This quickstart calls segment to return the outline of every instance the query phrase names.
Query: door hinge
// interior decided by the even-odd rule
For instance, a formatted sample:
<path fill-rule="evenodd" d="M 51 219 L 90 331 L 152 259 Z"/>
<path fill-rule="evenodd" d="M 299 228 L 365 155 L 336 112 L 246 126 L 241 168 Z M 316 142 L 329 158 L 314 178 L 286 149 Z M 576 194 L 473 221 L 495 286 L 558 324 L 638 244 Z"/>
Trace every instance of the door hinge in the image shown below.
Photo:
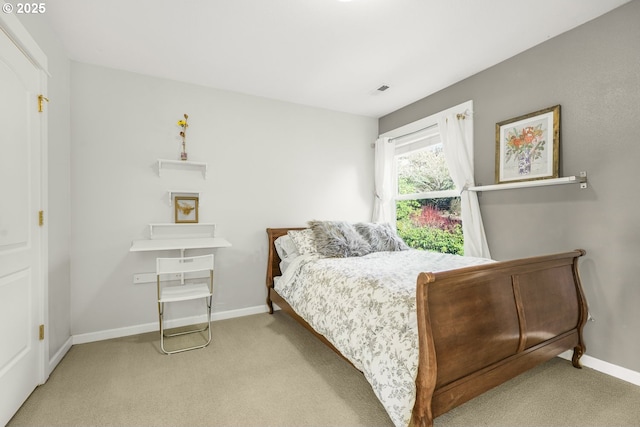
<path fill-rule="evenodd" d="M 38 112 L 43 112 L 43 101 L 49 102 L 49 99 L 44 96 L 45 95 L 40 94 L 39 96 L 38 94 Z"/>
<path fill-rule="evenodd" d="M 45 336 L 45 326 L 46 325 L 42 324 L 40 325 L 39 326 L 39 340 L 44 340 Z"/>
<path fill-rule="evenodd" d="M 44 224 L 44 214 L 43 210 L 40 210 L 38 214 L 38 224 L 39 226 L 43 226 Z"/>

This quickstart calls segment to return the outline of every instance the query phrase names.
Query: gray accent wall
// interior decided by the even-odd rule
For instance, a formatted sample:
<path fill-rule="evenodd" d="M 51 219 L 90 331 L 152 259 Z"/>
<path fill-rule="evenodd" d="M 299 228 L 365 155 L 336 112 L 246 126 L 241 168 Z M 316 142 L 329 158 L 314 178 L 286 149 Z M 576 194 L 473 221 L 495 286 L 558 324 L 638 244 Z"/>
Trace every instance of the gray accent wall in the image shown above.
<path fill-rule="evenodd" d="M 474 103 L 475 184 L 493 184 L 495 173 L 495 123 L 558 104 L 561 108 L 560 176 L 576 175 L 581 171 L 588 172 L 588 189 L 581 189 L 576 185 L 518 189 L 480 193 L 480 204 L 490 249 L 495 259 L 502 260 L 582 248 L 588 252 L 580 261 L 581 277 L 593 320 L 584 327 L 588 355 L 612 364 L 640 372 L 640 230 L 640 191 L 636 186 L 640 156 L 640 139 L 637 126 L 640 110 L 640 0 L 635 0 L 607 14 L 539 45 L 469 78 L 379 119 L 379 132 L 383 133 L 471 99 Z"/>

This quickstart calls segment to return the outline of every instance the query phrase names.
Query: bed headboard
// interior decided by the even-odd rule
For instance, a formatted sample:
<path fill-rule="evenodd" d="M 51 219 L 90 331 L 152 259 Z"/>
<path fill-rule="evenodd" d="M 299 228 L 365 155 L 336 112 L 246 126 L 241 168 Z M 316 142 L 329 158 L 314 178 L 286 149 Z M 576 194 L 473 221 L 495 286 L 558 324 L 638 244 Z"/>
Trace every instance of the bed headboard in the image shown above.
<path fill-rule="evenodd" d="M 286 235 L 289 230 L 302 230 L 307 227 L 291 227 L 287 228 L 268 228 L 266 229 L 268 236 L 268 256 L 266 280 L 266 284 L 268 288 L 274 287 L 273 278 L 282 274 L 279 265 L 281 260 L 275 249 L 275 240 L 279 237 Z"/>

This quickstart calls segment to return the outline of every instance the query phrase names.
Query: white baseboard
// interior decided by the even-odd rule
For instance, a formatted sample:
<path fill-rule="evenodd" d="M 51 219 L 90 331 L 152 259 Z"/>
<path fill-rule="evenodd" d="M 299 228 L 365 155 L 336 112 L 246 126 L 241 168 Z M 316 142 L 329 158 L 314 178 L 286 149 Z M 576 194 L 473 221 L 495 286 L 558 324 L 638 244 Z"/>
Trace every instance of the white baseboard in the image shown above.
<path fill-rule="evenodd" d="M 73 337 L 69 337 L 59 350 L 55 353 L 53 357 L 49 359 L 48 370 L 46 374 L 46 378 L 50 377 L 49 376 L 60 362 L 73 345 Z"/>
<path fill-rule="evenodd" d="M 591 357 L 585 354 L 580 359 L 581 364 L 586 367 L 588 367 L 616 378 L 632 383 L 632 384 L 640 386 L 640 373 Z M 569 350 L 560 354 L 559 357 L 569 360 L 572 360 L 573 351 Z"/>
<path fill-rule="evenodd" d="M 69 337 L 65 343 L 61 347 L 52 358 L 50 358 L 49 363 L 50 373 L 54 369 L 66 354 L 69 350 L 73 344 L 73 338 Z"/>
<path fill-rule="evenodd" d="M 73 344 L 80 344 L 122 337 L 144 333 L 158 331 L 158 321 L 150 323 L 137 325 L 128 327 L 75 335 L 72 336 Z M 216 321 L 268 312 L 267 305 L 212 313 L 211 320 Z M 192 317 L 172 320 L 166 322 L 166 327 L 171 328 L 206 322 L 206 315 Z"/>

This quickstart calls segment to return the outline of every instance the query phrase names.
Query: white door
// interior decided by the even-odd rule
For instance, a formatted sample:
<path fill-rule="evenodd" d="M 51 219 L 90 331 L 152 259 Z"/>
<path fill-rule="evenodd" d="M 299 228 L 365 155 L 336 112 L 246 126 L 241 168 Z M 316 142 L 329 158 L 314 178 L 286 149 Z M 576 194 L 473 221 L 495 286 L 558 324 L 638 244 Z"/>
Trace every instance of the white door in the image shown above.
<path fill-rule="evenodd" d="M 0 28 L 0 425 L 5 425 L 38 384 L 44 380 L 44 341 L 39 340 L 39 326 L 43 313 L 43 287 L 41 253 L 42 232 L 38 224 L 38 213 L 41 208 L 41 119 L 38 115 L 38 95 L 40 91 L 40 72 Z"/>

